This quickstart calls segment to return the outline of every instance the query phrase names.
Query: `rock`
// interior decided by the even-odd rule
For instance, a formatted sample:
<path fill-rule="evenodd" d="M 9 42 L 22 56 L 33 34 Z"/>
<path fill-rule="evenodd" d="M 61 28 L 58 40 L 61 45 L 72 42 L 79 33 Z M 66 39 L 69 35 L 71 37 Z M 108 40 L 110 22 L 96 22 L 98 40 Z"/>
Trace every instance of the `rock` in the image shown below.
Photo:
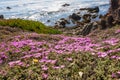
<path fill-rule="evenodd" d="M 106 24 L 107 22 L 108 27 L 112 27 L 113 25 L 114 20 L 112 15 L 107 15 L 106 20 Z"/>
<path fill-rule="evenodd" d="M 64 7 L 69 6 L 71 5 L 66 3 L 62 5 Z"/>
<path fill-rule="evenodd" d="M 111 14 L 112 15 L 114 20 L 115 20 L 114 23 L 119 24 L 120 24 L 120 0 L 110 0 L 110 6 L 108 14 Z"/>
<path fill-rule="evenodd" d="M 116 18 L 115 18 L 119 25 L 120 23 L 120 9 L 119 7 L 116 11 Z"/>
<path fill-rule="evenodd" d="M 6 7 L 6 9 L 11 9 L 11 7 Z"/>
<path fill-rule="evenodd" d="M 65 28 L 66 26 L 66 24 L 70 24 L 69 21 L 64 18 L 61 18 L 60 20 L 55 23 L 55 27 L 56 26 L 60 28 Z"/>
<path fill-rule="evenodd" d="M 93 23 L 88 23 L 90 24 L 84 25 L 84 29 L 82 30 L 81 35 L 85 36 L 89 34 L 90 33 L 93 26 Z"/>
<path fill-rule="evenodd" d="M 106 29 L 107 28 L 106 21 L 105 19 L 101 19 L 100 22 L 101 29 Z"/>
<path fill-rule="evenodd" d="M 88 11 L 88 12 L 93 13 L 98 13 L 99 11 L 99 7 L 97 6 L 93 8 L 89 8 Z"/>
<path fill-rule="evenodd" d="M 83 19 L 90 18 L 91 16 L 91 14 L 84 14 L 83 17 Z"/>
<path fill-rule="evenodd" d="M 69 18 L 75 21 L 77 21 L 81 19 L 81 16 L 75 13 L 73 13 L 73 14 L 69 16 Z"/>
<path fill-rule="evenodd" d="M 98 14 L 94 14 L 93 16 L 92 14 L 92 19 L 94 19 L 98 17 Z"/>
<path fill-rule="evenodd" d="M 83 26 L 84 24 L 84 22 L 80 21 L 81 22 L 76 22 L 77 26 L 80 27 L 78 26 Z"/>
<path fill-rule="evenodd" d="M 0 19 L 4 19 L 4 15 L 0 15 Z"/>
<path fill-rule="evenodd" d="M 110 13 L 114 13 L 115 10 L 119 8 L 120 4 L 120 0 L 110 0 L 110 7 L 109 11 Z"/>
<path fill-rule="evenodd" d="M 93 8 L 82 8 L 79 10 L 86 10 L 91 13 L 98 13 L 99 11 L 99 7 L 97 6 Z"/>
<path fill-rule="evenodd" d="M 47 20 L 47 22 L 50 22 L 50 20 Z"/>
<path fill-rule="evenodd" d="M 82 18 L 83 18 L 83 22 L 86 23 L 92 22 L 91 21 L 91 14 L 84 14 Z"/>
<path fill-rule="evenodd" d="M 92 31 L 98 28 L 98 23 L 97 22 L 93 22 L 93 26 L 91 30 Z"/>
<path fill-rule="evenodd" d="M 80 15 L 82 13 L 78 12 L 76 13 Z"/>
<path fill-rule="evenodd" d="M 99 16 L 100 19 L 104 17 L 103 16 L 101 13 Z"/>

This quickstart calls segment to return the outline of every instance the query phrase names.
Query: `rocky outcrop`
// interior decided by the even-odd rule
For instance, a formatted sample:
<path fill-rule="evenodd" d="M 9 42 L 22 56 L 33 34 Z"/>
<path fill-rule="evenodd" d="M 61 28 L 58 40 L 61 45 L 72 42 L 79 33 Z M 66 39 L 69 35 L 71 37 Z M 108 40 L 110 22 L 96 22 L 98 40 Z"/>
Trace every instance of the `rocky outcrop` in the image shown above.
<path fill-rule="evenodd" d="M 111 15 L 112 15 L 112 16 L 114 20 L 117 24 L 120 24 L 120 0 L 110 0 L 110 6 L 108 14 Z"/>
<path fill-rule="evenodd" d="M 120 0 L 110 0 L 110 7 L 109 12 L 111 13 L 115 13 L 115 11 L 119 8 L 120 4 Z"/>
<path fill-rule="evenodd" d="M 0 15 L 0 19 L 4 19 L 4 15 Z"/>
<path fill-rule="evenodd" d="M 77 21 L 81 19 L 81 16 L 75 13 L 73 13 L 73 14 L 69 16 L 69 18 L 75 21 Z"/>
<path fill-rule="evenodd" d="M 120 0 L 110 0 L 110 7 L 108 13 L 105 15 L 100 15 L 99 12 L 99 8 L 98 6 L 91 8 L 81 8 L 80 11 L 80 12 L 71 14 L 69 17 L 69 21 L 70 20 L 74 23 L 72 24 L 76 24 L 73 30 L 71 30 L 71 32 L 77 34 L 77 35 L 81 35 L 85 36 L 89 34 L 91 32 L 93 32 L 93 30 L 98 29 L 104 30 L 105 29 L 110 28 L 117 24 L 120 24 Z M 62 25 L 63 28 L 67 27 L 64 25 L 68 24 L 67 20 L 64 20 L 64 19 L 60 21 L 58 26 L 61 25 Z M 80 13 L 81 13 L 81 11 L 84 11 L 87 12 L 81 15 Z M 99 18 L 99 20 L 97 21 L 94 19 Z"/>
<path fill-rule="evenodd" d="M 108 13 L 106 15 L 102 16 L 100 22 L 99 20 L 101 28 L 102 29 L 110 28 L 117 24 L 120 24 L 120 0 L 110 0 L 110 7 Z"/>

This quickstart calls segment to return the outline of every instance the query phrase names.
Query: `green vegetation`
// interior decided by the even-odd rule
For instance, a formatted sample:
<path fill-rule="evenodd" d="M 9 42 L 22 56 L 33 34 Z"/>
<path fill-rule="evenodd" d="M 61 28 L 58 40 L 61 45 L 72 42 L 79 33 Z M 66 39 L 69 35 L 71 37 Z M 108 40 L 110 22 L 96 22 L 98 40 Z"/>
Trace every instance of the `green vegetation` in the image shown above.
<path fill-rule="evenodd" d="M 7 20 L 0 20 L 0 25 L 3 26 L 17 27 L 23 29 L 21 30 L 25 30 L 39 33 L 52 34 L 60 34 L 61 32 L 55 29 L 48 27 L 47 27 L 43 24 L 37 21 L 28 20 L 16 19 L 9 19 Z"/>
<path fill-rule="evenodd" d="M 119 61 L 113 60 L 112 60 L 109 58 L 98 58 L 97 56 L 93 56 L 88 53 L 82 53 L 84 54 L 78 53 L 77 52 L 77 56 L 74 52 L 73 54 L 63 54 L 55 56 L 57 55 L 55 54 L 51 54 L 50 53 L 49 58 L 55 59 L 56 57 L 58 61 L 55 65 L 59 66 L 64 64 L 65 66 L 65 68 L 55 69 L 52 68 L 53 64 L 50 64 L 46 66 L 49 67 L 47 71 L 44 71 L 47 73 L 48 80 L 78 80 L 112 80 L 112 76 L 111 76 L 113 72 L 117 72 L 118 69 L 120 69 L 120 65 Z M 24 67 L 16 66 L 12 68 L 6 65 L 2 70 L 8 70 L 6 71 L 0 71 L 5 74 L 4 75 L 0 75 L 0 80 L 14 80 L 12 79 L 19 80 L 17 79 L 24 80 L 44 80 L 42 77 L 42 73 L 44 73 L 44 72 L 41 68 L 42 64 L 38 62 L 33 63 L 33 62 L 32 58 L 30 61 L 30 59 L 25 61 L 28 63 L 32 63 L 27 67 Z M 68 57 L 72 57 L 73 60 L 71 61 L 66 60 L 66 58 L 70 58 Z M 53 55 L 54 57 L 54 58 L 52 57 Z"/>

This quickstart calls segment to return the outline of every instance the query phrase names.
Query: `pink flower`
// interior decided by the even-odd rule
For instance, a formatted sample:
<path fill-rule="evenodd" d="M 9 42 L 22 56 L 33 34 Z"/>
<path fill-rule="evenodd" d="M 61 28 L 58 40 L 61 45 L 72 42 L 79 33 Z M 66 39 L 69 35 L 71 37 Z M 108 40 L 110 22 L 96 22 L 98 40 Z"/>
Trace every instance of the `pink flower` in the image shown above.
<path fill-rule="evenodd" d="M 54 69 L 58 69 L 66 67 L 64 66 L 66 65 L 62 65 L 60 66 L 53 66 Z"/>
<path fill-rule="evenodd" d="M 115 45 L 119 42 L 119 39 L 113 38 L 112 39 L 104 41 L 104 43 L 107 43 L 114 46 Z"/>
<path fill-rule="evenodd" d="M 47 79 L 48 78 L 48 74 L 44 73 L 42 73 L 42 77 L 43 79 Z"/>
<path fill-rule="evenodd" d="M 25 66 L 25 64 L 19 60 L 17 61 L 13 61 L 8 63 L 10 67 L 13 67 L 17 65 L 20 66 Z"/>
<path fill-rule="evenodd" d="M 72 58 L 67 58 L 68 61 L 72 61 Z"/>
<path fill-rule="evenodd" d="M 43 71 L 47 71 L 48 69 L 48 67 L 44 65 L 43 64 L 42 69 Z"/>
<path fill-rule="evenodd" d="M 116 76 L 116 74 L 114 73 L 112 73 L 112 78 L 115 78 Z"/>
<path fill-rule="evenodd" d="M 98 57 L 106 57 L 107 55 L 107 53 L 103 52 L 98 52 L 97 55 L 98 53 Z"/>
<path fill-rule="evenodd" d="M 120 75 L 120 71 L 119 71 L 116 73 Z"/>
<path fill-rule="evenodd" d="M 115 32 L 116 34 L 120 33 L 120 29 Z"/>

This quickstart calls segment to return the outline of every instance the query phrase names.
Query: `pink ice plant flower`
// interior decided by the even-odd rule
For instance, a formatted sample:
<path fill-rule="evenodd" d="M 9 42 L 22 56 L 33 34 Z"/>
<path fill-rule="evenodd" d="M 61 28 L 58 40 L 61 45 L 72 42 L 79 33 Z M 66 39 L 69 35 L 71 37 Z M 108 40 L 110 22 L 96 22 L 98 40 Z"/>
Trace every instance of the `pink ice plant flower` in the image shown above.
<path fill-rule="evenodd" d="M 43 71 L 47 71 L 48 69 L 49 68 L 45 65 L 42 65 L 42 69 Z"/>
<path fill-rule="evenodd" d="M 120 33 L 120 29 L 115 32 L 116 34 Z"/>
<path fill-rule="evenodd" d="M 105 42 L 103 43 L 107 43 L 114 46 L 115 45 L 120 41 L 120 40 L 115 38 L 112 38 L 108 40 L 103 41 Z"/>
<path fill-rule="evenodd" d="M 17 61 L 12 61 L 8 63 L 10 67 L 13 67 L 17 65 L 18 66 L 25 66 L 25 63 L 24 63 L 19 60 Z"/>
<path fill-rule="evenodd" d="M 53 69 L 60 69 L 65 67 L 65 65 L 60 65 L 62 66 L 53 66 Z"/>
<path fill-rule="evenodd" d="M 42 73 L 42 77 L 43 79 L 47 79 L 48 78 L 48 74 L 46 73 Z"/>
<path fill-rule="evenodd" d="M 72 61 L 74 59 L 71 58 L 67 58 L 68 61 Z"/>

